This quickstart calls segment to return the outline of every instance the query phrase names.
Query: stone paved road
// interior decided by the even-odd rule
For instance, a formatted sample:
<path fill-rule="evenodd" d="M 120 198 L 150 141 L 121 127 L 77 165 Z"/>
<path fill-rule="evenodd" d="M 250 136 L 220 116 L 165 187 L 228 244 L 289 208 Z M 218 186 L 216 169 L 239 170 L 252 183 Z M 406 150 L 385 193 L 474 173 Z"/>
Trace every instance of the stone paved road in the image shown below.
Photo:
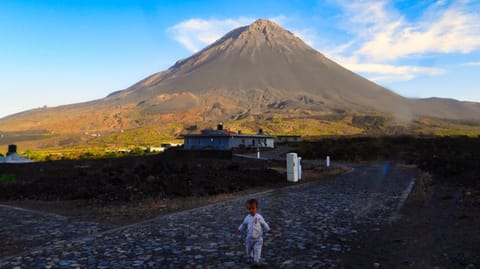
<path fill-rule="evenodd" d="M 6 249 L 5 244 L 10 245 L 21 245 L 25 247 L 30 248 L 37 246 L 47 245 L 64 240 L 71 240 L 77 238 L 81 238 L 114 228 L 110 225 L 99 224 L 71 219 L 60 215 L 47 213 L 36 211 L 17 208 L 5 205 L 0 205 L 0 238 L 3 245 L 0 249 L 0 255 Z M 0 256 L 0 265 L 2 257 Z M 17 248 L 15 251 L 19 251 Z"/>
<path fill-rule="evenodd" d="M 356 233 L 354 226 L 360 223 L 370 223 L 373 230 L 396 210 L 402 193 L 407 187 L 417 172 L 413 169 L 397 167 L 389 169 L 382 165 L 368 166 L 357 165 L 352 172 L 327 180 L 278 189 L 256 195 L 260 202 L 261 212 L 268 223 L 275 232 L 265 235 L 262 257 L 265 268 L 334 268 L 342 266 L 341 256 L 352 248 L 350 244 Z M 243 253 L 244 248 L 242 239 L 231 234 L 245 217 L 244 201 L 250 197 L 242 198 L 161 217 L 153 220 L 100 233 L 95 236 L 46 244 L 16 257 L 0 259 L 0 268 L 248 268 Z M 5 226 L 4 220 L 2 215 L 0 225 Z"/>

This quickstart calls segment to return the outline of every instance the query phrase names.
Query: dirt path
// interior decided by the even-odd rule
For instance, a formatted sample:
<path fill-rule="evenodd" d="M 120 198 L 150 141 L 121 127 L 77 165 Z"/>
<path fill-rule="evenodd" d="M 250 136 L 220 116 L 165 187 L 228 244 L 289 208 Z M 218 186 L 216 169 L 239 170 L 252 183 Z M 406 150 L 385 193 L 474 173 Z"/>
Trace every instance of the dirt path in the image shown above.
<path fill-rule="evenodd" d="M 369 225 L 373 229 L 379 228 L 396 210 L 402 194 L 417 174 L 416 169 L 401 167 L 392 167 L 388 172 L 383 165 L 357 165 L 352 172 L 326 180 L 278 189 L 160 217 L 154 220 L 86 236 L 82 238 L 75 236 L 65 239 L 58 240 L 47 234 L 38 237 L 47 239 L 38 242 L 36 247 L 15 257 L 0 259 L 0 268 L 83 268 L 248 268 L 244 260 L 242 239 L 232 235 L 232 231 L 239 225 L 245 215 L 244 201 L 253 195 L 260 200 L 262 214 L 276 233 L 266 235 L 263 256 L 265 268 L 340 268 L 348 265 L 343 257 L 352 250 L 352 243 L 358 236 L 359 231 L 355 227 L 359 225 Z M 52 225 L 61 230 L 65 220 L 52 218 L 30 218 L 32 222 L 26 221 L 18 222 L 19 218 L 29 220 L 29 212 L 6 208 L 1 214 L 0 222 L 1 227 L 10 227 L 8 231 L 0 230 L 0 235 L 11 234 L 22 237 L 33 227 L 49 230 Z M 18 214 L 12 218 L 3 218 L 12 214 Z"/>

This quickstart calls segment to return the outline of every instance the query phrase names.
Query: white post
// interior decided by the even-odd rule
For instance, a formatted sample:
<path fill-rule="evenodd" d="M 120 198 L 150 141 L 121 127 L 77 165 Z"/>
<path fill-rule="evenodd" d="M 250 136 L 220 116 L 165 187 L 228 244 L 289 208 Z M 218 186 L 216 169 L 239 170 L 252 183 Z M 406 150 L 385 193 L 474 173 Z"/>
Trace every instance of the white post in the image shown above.
<path fill-rule="evenodd" d="M 260 150 L 261 149 L 257 148 L 257 159 L 260 159 Z"/>
<path fill-rule="evenodd" d="M 302 170 L 301 159 L 303 158 L 299 157 L 297 159 L 298 175 L 298 179 L 301 180 L 302 176 Z"/>
<path fill-rule="evenodd" d="M 326 159 L 326 167 L 330 167 L 330 156 L 327 156 Z"/>
<path fill-rule="evenodd" d="M 291 182 L 297 182 L 298 180 L 298 161 L 297 154 L 295 153 L 288 153 L 286 157 L 287 157 L 287 163 L 286 161 L 287 167 L 287 180 Z"/>

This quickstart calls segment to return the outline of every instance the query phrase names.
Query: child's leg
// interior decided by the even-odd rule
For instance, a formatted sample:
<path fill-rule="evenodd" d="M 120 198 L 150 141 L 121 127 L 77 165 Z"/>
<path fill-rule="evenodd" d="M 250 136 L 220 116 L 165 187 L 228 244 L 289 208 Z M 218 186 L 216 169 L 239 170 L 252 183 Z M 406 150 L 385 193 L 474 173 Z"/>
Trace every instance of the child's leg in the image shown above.
<path fill-rule="evenodd" d="M 246 246 L 246 252 L 247 258 L 251 258 L 252 257 L 253 247 L 255 240 L 248 238 L 247 237 L 245 242 Z"/>
<path fill-rule="evenodd" d="M 254 259 L 254 263 L 259 263 L 260 261 L 261 254 L 263 243 L 263 238 L 261 237 L 257 239 L 256 238 L 254 245 L 253 244 Z"/>

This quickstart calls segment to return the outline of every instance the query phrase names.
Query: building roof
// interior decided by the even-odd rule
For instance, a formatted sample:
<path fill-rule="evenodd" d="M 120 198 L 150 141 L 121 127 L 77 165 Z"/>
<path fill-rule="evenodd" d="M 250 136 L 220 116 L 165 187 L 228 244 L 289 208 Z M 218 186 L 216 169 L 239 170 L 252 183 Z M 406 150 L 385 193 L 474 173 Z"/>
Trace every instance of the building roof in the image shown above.
<path fill-rule="evenodd" d="M 33 161 L 29 159 L 19 155 L 15 153 L 14 153 L 4 157 L 0 157 L 0 163 L 28 163 L 33 162 Z"/>
<path fill-rule="evenodd" d="M 229 133 L 211 132 L 213 133 L 201 134 L 184 134 L 183 136 L 184 138 L 189 137 L 201 138 L 216 137 L 229 137 L 248 138 L 274 138 L 273 136 L 257 134 L 243 134 Z"/>

